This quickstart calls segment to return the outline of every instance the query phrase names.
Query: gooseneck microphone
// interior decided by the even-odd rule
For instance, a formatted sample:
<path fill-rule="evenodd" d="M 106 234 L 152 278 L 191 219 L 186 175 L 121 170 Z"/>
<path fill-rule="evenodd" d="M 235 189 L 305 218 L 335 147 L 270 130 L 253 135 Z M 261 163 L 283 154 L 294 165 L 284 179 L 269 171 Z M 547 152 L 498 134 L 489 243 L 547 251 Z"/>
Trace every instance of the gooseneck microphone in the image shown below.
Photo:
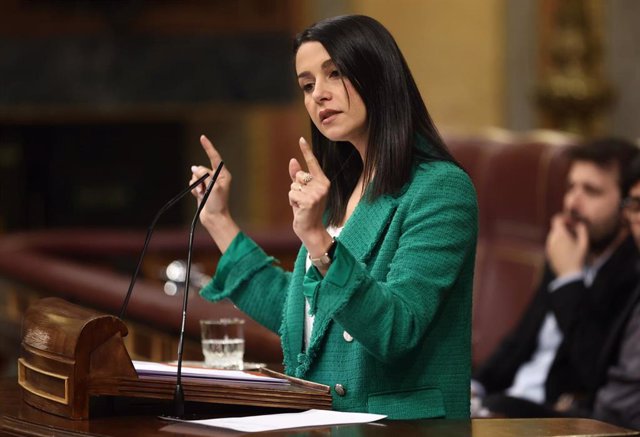
<path fill-rule="evenodd" d="M 210 175 L 207 173 L 167 202 L 156 214 L 148 228 L 142 251 L 140 254 L 137 265 L 131 279 L 130 284 L 119 314 L 119 318 L 123 319 L 136 281 L 141 267 L 142 262 L 148 247 L 148 245 L 155 227 L 156 223 L 162 214 L 188 193 L 202 183 Z"/>
<path fill-rule="evenodd" d="M 200 203 L 193 218 L 190 229 L 187 262 L 185 282 L 183 297 L 182 316 L 179 341 L 178 345 L 177 368 L 177 374 L 176 385 L 174 395 L 174 414 L 179 418 L 184 417 L 184 393 L 181 381 L 184 341 L 185 330 L 190 278 L 190 274 L 192 259 L 194 231 L 200 214 L 205 205 L 208 198 L 223 166 L 222 160 L 216 170 L 207 187 Z"/>

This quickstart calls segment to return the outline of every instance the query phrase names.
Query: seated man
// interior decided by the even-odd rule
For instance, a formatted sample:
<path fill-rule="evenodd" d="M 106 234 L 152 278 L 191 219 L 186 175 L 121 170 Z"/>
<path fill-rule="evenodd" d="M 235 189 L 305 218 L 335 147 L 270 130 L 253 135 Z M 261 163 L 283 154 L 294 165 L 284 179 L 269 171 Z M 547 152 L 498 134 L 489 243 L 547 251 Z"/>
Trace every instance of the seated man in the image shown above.
<path fill-rule="evenodd" d="M 594 418 L 630 428 L 640 429 L 640 283 L 638 283 L 629 303 L 620 315 L 620 322 L 614 329 L 621 332 L 621 343 L 608 345 L 614 352 L 616 359 L 614 363 L 607 372 L 607 380 L 597 393 L 593 410 Z M 640 247 L 640 158 L 636 158 L 630 166 L 627 185 L 630 189 L 623 203 L 624 212 L 628 220 L 636 246 Z"/>
<path fill-rule="evenodd" d="M 625 224 L 620 205 L 625 190 L 622 176 L 629 162 L 639 153 L 633 143 L 611 138 L 595 141 L 571 148 L 569 152 L 571 162 L 562 211 L 553 217 L 546 243 L 547 265 L 539 288 L 520 321 L 489 359 L 473 375 L 472 394 L 482 396 L 482 414 L 510 417 L 551 417 L 559 415 L 556 404 L 569 398 L 580 402 L 590 408 L 596 390 L 603 382 L 608 364 L 595 359 L 600 353 L 637 283 L 635 262 L 638 252 Z"/>

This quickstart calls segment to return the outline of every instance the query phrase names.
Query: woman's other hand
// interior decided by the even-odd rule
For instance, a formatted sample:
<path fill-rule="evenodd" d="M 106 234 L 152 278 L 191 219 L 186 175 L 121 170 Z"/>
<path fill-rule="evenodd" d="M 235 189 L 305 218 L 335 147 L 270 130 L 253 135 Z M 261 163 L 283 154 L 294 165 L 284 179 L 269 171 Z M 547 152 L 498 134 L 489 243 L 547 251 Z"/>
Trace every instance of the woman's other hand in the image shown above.
<path fill-rule="evenodd" d="M 300 138 L 299 145 L 309 171 L 304 171 L 298 161 L 294 158 L 289 161 L 289 172 L 292 182 L 289 194 L 289 200 L 293 213 L 293 230 L 307 249 L 312 259 L 321 256 L 331 244 L 331 236 L 327 233 L 323 221 L 323 215 L 325 211 L 330 182 L 324 173 L 313 153 L 311 147 L 304 138 Z"/>
<path fill-rule="evenodd" d="M 228 206 L 229 191 L 232 178 L 230 173 L 225 166 L 223 166 L 209 196 L 205 205 L 200 214 L 200 220 L 223 253 L 240 230 L 233 220 L 230 214 Z M 204 134 L 200 138 L 201 144 L 210 162 L 211 168 L 216 169 L 222 160 L 220 155 L 211 142 Z M 213 171 L 209 168 L 202 166 L 191 166 L 192 175 L 190 185 L 206 173 L 213 175 Z M 206 187 L 210 181 L 210 177 L 191 192 L 197 200 L 199 205 L 203 198 Z"/>

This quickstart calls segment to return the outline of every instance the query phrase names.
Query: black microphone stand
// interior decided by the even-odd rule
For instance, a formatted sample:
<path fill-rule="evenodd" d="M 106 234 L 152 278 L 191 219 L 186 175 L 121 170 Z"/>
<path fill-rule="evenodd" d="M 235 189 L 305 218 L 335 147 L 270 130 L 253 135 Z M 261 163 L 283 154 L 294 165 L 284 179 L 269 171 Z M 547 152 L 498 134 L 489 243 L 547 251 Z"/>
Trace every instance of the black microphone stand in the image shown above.
<path fill-rule="evenodd" d="M 202 183 L 210 174 L 207 173 L 167 202 L 156 214 L 148 228 L 142 251 L 141 252 L 126 295 L 119 314 L 119 318 L 123 319 L 135 284 L 138 276 L 140 268 L 157 221 L 163 213 L 175 204 L 179 200 L 192 190 Z"/>
<path fill-rule="evenodd" d="M 204 207 L 209 196 L 223 166 L 222 160 L 216 170 L 208 185 L 201 201 L 197 209 L 191 224 L 189 238 L 188 254 L 183 301 L 182 310 L 182 316 L 179 341 L 178 346 L 177 369 L 177 375 L 176 386 L 174 394 L 174 413 L 177 418 L 182 418 L 184 415 L 184 393 L 181 381 L 184 341 L 186 322 L 186 316 L 188 300 L 191 267 L 193 247 L 193 241 L 195 229 L 200 213 Z"/>

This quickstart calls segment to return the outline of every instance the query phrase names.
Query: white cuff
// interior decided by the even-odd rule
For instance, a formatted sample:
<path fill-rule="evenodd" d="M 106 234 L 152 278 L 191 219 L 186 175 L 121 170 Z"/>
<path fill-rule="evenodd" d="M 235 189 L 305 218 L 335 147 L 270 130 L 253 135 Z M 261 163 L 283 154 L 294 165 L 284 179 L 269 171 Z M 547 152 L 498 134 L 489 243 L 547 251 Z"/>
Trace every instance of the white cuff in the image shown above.
<path fill-rule="evenodd" d="M 585 276 L 583 272 L 577 272 L 558 277 L 554 279 L 554 280 L 550 282 L 547 289 L 550 294 L 555 291 L 561 287 L 568 284 L 572 282 L 580 281 L 584 281 Z"/>

